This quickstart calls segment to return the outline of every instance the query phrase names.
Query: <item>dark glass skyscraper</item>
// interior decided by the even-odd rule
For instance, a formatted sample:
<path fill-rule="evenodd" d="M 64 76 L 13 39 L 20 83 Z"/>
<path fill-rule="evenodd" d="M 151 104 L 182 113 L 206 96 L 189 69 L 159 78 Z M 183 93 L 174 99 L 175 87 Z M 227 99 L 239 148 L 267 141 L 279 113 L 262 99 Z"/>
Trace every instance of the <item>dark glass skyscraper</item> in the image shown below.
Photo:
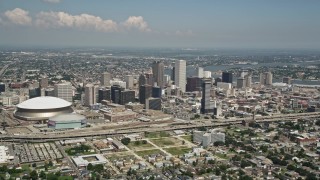
<path fill-rule="evenodd" d="M 233 76 L 232 72 L 223 72 L 222 75 L 222 82 L 228 83 L 232 83 L 233 81 Z"/>
<path fill-rule="evenodd" d="M 147 99 L 152 96 L 152 86 L 151 86 L 147 84 L 145 85 L 143 85 L 139 87 L 139 101 L 141 104 L 145 104 L 146 100 Z"/>
<path fill-rule="evenodd" d="M 164 86 L 164 65 L 163 63 L 159 61 L 154 61 L 156 62 L 153 62 L 152 66 L 153 76 L 154 82 L 156 82 L 159 87 L 163 88 Z"/>
<path fill-rule="evenodd" d="M 211 81 L 207 80 L 204 80 L 202 83 L 202 87 L 201 85 L 202 91 L 201 108 L 201 113 L 203 114 L 213 112 L 213 106 L 212 108 L 210 100 L 211 90 L 211 85 L 212 87 Z"/>

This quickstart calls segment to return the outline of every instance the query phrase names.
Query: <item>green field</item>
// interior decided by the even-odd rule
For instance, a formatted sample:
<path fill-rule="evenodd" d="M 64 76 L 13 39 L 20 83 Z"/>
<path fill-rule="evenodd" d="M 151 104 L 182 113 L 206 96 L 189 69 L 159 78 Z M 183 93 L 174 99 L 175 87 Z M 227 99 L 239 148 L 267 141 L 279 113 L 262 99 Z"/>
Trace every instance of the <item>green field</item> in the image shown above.
<path fill-rule="evenodd" d="M 176 138 L 172 137 L 167 137 L 167 138 L 151 139 L 149 140 L 151 141 L 155 144 L 160 147 L 172 146 L 177 145 L 181 145 L 182 143 L 182 141 Z"/>
<path fill-rule="evenodd" d="M 135 152 L 137 155 L 142 156 L 156 154 L 158 154 L 162 152 L 158 149 L 152 149 L 152 150 L 138 151 Z"/>
<path fill-rule="evenodd" d="M 61 176 L 57 179 L 60 180 L 73 180 L 73 177 L 69 176 Z"/>
<path fill-rule="evenodd" d="M 190 152 L 192 148 L 186 147 L 187 146 L 183 146 L 179 147 L 165 148 L 164 150 L 173 155 L 182 155 L 189 152 L 189 150 Z"/>
<path fill-rule="evenodd" d="M 154 148 L 154 146 L 148 143 L 144 144 L 143 143 L 142 141 L 133 141 L 135 142 L 131 142 L 126 146 L 129 148 L 133 150 L 138 150 L 149 149 Z"/>
<path fill-rule="evenodd" d="M 192 142 L 192 135 L 187 135 L 183 136 L 179 136 L 182 138 L 190 142 Z"/>
<path fill-rule="evenodd" d="M 146 138 L 157 138 L 166 137 L 170 137 L 170 134 L 164 131 L 159 131 L 161 132 L 146 132 L 145 135 Z"/>

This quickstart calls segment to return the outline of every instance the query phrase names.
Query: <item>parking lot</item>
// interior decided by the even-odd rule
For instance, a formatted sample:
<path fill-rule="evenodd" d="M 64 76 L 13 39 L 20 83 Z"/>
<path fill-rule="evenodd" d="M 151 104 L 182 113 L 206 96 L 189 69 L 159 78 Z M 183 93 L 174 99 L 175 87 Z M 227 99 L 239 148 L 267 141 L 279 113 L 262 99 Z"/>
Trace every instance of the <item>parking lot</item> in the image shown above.
<path fill-rule="evenodd" d="M 62 154 L 54 143 L 26 143 L 24 144 L 15 144 L 14 149 L 15 156 L 19 156 L 20 163 L 26 163 L 37 162 L 42 161 L 59 159 L 63 158 Z"/>

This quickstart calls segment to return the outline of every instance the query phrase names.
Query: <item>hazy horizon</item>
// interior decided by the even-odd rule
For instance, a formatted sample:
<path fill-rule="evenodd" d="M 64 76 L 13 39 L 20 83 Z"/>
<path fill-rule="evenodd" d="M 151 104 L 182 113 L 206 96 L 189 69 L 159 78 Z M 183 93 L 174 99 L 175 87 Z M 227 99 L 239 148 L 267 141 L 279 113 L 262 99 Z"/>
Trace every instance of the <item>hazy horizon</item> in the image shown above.
<path fill-rule="evenodd" d="M 320 14 L 319 7 L 320 1 L 312 0 L 308 1 L 288 0 L 279 1 L 275 0 L 265 1 L 246 0 L 240 1 L 233 0 L 229 1 L 220 1 L 205 0 L 200 2 L 191 0 L 179 1 L 149 1 L 145 0 L 137 1 L 117 1 L 113 0 L 109 1 L 98 0 L 94 1 L 76 0 L 33 0 L 26 3 L 22 0 L 5 0 L 0 2 L 0 47 L 42 47 L 47 48 L 80 47 L 155 48 L 170 48 L 249 49 L 295 49 L 316 50 L 320 48 L 320 24 L 318 18 Z"/>

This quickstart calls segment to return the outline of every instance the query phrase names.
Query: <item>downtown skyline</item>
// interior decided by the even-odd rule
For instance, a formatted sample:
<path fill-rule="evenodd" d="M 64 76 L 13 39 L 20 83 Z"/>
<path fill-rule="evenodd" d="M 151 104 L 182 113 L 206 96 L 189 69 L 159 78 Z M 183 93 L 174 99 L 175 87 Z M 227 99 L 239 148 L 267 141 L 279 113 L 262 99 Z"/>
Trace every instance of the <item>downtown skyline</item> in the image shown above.
<path fill-rule="evenodd" d="M 317 34 L 320 30 L 320 25 L 317 19 L 320 15 L 318 9 L 320 2 L 316 1 L 293 1 L 285 0 L 280 2 L 274 0 L 270 1 L 258 2 L 252 0 L 236 1 L 204 1 L 198 2 L 186 0 L 182 2 L 176 1 L 105 1 L 95 1 L 53 0 L 36 0 L 25 3 L 21 0 L 15 0 L 9 1 L 5 0 L 0 2 L 0 46 L 25 47 L 67 47 L 162 47 L 185 48 L 271 48 L 316 49 L 320 47 L 320 38 Z"/>

